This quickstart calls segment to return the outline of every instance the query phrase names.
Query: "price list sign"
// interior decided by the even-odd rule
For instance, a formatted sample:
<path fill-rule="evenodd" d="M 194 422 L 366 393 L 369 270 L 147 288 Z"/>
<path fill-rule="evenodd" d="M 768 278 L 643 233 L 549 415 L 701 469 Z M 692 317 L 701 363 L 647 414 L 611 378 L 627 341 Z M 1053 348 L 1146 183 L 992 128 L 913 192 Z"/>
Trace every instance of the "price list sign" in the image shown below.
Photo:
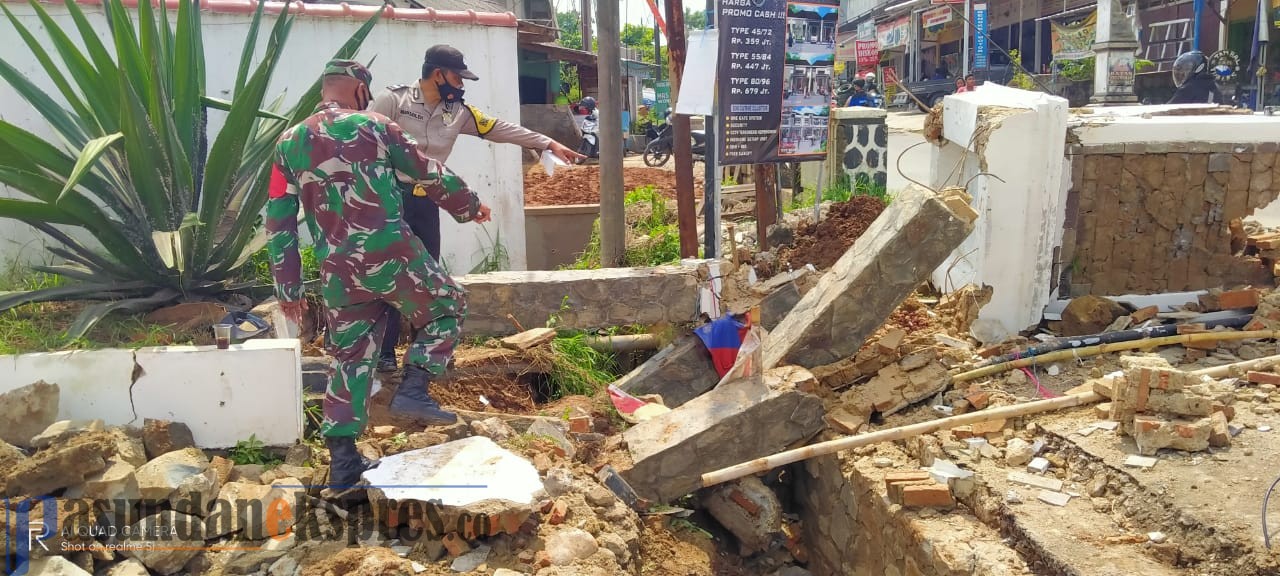
<path fill-rule="evenodd" d="M 719 156 L 722 165 L 799 161 L 822 158 L 826 151 L 828 122 L 834 85 L 832 68 L 835 60 L 838 0 L 814 0 L 803 2 L 780 0 L 720 0 L 719 26 L 721 30 L 719 67 L 717 82 L 721 114 L 722 143 Z"/>

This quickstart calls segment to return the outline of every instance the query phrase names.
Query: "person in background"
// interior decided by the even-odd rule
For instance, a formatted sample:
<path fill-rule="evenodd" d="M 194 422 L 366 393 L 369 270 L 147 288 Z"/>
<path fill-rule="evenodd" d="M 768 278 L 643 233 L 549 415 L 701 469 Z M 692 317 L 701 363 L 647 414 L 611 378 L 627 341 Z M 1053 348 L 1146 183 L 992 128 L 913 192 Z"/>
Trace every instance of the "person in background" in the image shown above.
<path fill-rule="evenodd" d="M 495 142 L 516 144 L 522 147 L 549 151 L 563 161 L 571 164 L 583 157 L 547 136 L 487 115 L 476 107 L 464 103 L 464 80 L 479 81 L 478 76 L 469 70 L 461 52 L 449 45 L 434 45 L 425 52 L 420 79 L 413 85 L 404 84 L 392 86 L 373 100 L 371 109 L 403 127 L 404 131 L 416 140 L 418 149 L 428 156 L 443 163 L 448 161 L 458 137 L 463 134 Z M 417 187 L 405 190 L 405 218 L 414 234 L 420 239 L 433 259 L 440 261 L 440 210 L 428 195 Z M 398 369 L 395 348 L 400 339 L 399 314 L 392 309 L 392 319 L 381 346 L 378 372 L 394 372 Z"/>
<path fill-rule="evenodd" d="M 976 90 L 976 79 L 975 75 L 971 73 L 965 76 L 964 80 L 965 86 L 967 91 L 971 92 Z"/>
<path fill-rule="evenodd" d="M 1177 89 L 1169 104 L 1222 104 L 1224 100 L 1211 73 L 1208 69 L 1208 60 L 1201 51 L 1190 51 L 1178 57 L 1175 61 L 1172 71 L 1172 78 Z"/>
<path fill-rule="evenodd" d="M 429 378 L 442 376 L 452 357 L 466 311 L 465 292 L 432 258 L 402 218 L 404 199 L 400 184 L 413 185 L 460 221 L 487 222 L 491 211 L 472 190 L 442 164 L 425 156 L 412 139 L 381 114 L 364 112 L 370 101 L 371 73 L 362 65 L 352 60 L 332 60 L 324 68 L 321 102 L 311 116 L 284 132 L 277 142 L 269 185 L 265 222 L 274 287 L 284 316 L 298 323 L 305 311 L 298 233 L 299 204 L 320 260 L 321 294 L 326 309 L 327 351 L 336 359 L 336 372 L 324 398 L 322 432 L 331 457 L 329 487 L 340 494 L 348 492 L 375 463 L 358 454 L 355 442 L 367 423 L 374 357 L 391 309 L 403 313 L 418 331 L 406 357 L 405 376 L 388 408 L 392 414 L 415 419 L 426 426 L 455 423 L 457 416 L 442 409 L 428 393 Z"/>
<path fill-rule="evenodd" d="M 963 93 L 969 91 L 963 78 L 956 77 L 955 82 L 955 89 L 954 93 Z"/>

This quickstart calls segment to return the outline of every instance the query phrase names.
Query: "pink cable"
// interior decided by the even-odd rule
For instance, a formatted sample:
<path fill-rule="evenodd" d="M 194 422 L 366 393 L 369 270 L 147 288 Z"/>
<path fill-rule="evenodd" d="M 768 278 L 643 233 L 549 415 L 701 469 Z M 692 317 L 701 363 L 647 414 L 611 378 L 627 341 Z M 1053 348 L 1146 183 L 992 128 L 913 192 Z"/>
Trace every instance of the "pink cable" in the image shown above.
<path fill-rule="evenodd" d="M 1059 395 L 1044 387 L 1035 375 L 1030 369 L 1024 367 L 1019 370 L 1024 372 L 1034 384 L 1041 398 L 1057 398 Z M 1015 353 L 1015 360 L 1020 358 L 1020 353 Z"/>

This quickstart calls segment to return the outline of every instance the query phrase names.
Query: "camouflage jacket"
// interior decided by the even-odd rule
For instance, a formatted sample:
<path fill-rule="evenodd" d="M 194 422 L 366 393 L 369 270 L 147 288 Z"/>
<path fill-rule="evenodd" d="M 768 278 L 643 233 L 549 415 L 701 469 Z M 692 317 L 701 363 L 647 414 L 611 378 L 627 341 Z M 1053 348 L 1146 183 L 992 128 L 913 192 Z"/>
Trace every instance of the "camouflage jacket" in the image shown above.
<path fill-rule="evenodd" d="M 347 110 L 332 102 L 319 105 L 316 113 L 283 134 L 277 144 L 266 214 L 267 243 L 278 300 L 295 301 L 303 297 L 297 223 L 300 200 L 320 266 L 321 293 L 328 307 L 337 307 L 371 301 L 390 294 L 400 272 L 424 265 L 428 253 L 403 220 L 403 200 L 400 184 L 420 185 L 437 204 L 463 223 L 476 217 L 480 203 L 478 196 L 444 165 L 419 153 L 414 140 L 380 114 Z"/>

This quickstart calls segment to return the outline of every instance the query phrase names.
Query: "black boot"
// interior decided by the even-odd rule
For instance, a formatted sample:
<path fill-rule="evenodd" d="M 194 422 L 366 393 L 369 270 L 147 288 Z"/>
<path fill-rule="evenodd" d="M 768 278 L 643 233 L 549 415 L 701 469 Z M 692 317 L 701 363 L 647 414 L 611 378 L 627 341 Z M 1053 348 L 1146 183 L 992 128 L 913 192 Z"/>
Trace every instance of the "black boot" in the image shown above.
<path fill-rule="evenodd" d="M 330 472 L 329 489 L 339 493 L 348 491 L 360 483 L 362 473 L 377 466 L 378 462 L 364 457 L 357 451 L 354 437 L 325 437 L 325 443 L 330 452 Z"/>
<path fill-rule="evenodd" d="M 412 365 L 405 365 L 404 374 L 395 396 L 389 406 L 390 412 L 395 416 L 412 418 L 427 426 L 451 425 L 457 422 L 457 416 L 450 412 L 443 410 L 439 405 L 428 393 L 430 375 L 423 367 Z"/>

